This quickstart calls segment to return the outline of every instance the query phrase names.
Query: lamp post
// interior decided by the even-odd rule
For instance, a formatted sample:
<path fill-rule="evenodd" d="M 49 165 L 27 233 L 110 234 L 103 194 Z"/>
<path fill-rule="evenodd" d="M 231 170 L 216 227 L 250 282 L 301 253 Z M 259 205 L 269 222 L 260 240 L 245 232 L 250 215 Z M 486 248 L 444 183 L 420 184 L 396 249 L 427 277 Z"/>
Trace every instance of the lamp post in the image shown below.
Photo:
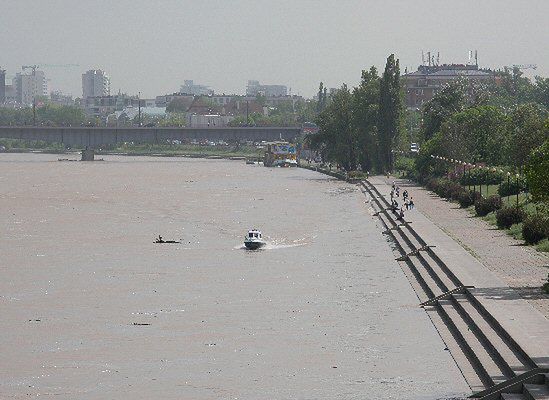
<path fill-rule="evenodd" d="M 475 197 L 476 199 L 476 177 L 473 177 L 473 182 Z M 476 166 L 474 163 L 472 166 L 472 169 L 476 168 Z"/>
<path fill-rule="evenodd" d="M 510 201 L 510 179 L 511 173 L 509 172 L 507 172 L 507 189 L 509 194 L 508 197 L 508 205 Z"/>
<path fill-rule="evenodd" d="M 517 187 L 516 202 L 516 206 L 518 209 L 519 205 L 519 191 L 521 191 L 517 188 L 519 188 L 519 174 L 516 174 L 516 183 Z"/>
<path fill-rule="evenodd" d="M 482 198 L 482 183 L 480 180 L 479 185 L 479 193 Z M 480 169 L 482 169 L 482 166 L 479 166 Z M 481 174 L 477 174 L 477 176 L 479 175 Z"/>

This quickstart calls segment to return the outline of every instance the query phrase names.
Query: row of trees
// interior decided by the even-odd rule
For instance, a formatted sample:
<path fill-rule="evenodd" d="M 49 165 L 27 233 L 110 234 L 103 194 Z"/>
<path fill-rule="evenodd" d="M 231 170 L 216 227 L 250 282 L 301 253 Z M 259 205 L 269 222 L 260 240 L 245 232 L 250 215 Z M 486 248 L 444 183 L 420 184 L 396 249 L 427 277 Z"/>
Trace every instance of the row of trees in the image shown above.
<path fill-rule="evenodd" d="M 362 170 L 382 172 L 391 169 L 393 146 L 401 130 L 404 109 L 399 64 L 399 60 L 392 54 L 388 57 L 383 75 L 379 76 L 377 69 L 373 66 L 368 70 L 362 71 L 360 85 L 351 90 L 345 84 L 328 98 L 322 84 L 319 89 L 319 99 L 317 105 L 318 115 L 316 120 L 320 129 L 317 135 L 309 136 L 307 140 L 312 149 L 319 151 L 325 161 L 337 163 L 348 171 L 355 170 L 360 166 Z"/>
<path fill-rule="evenodd" d="M 66 106 L 48 104 L 36 108 L 36 122 L 39 125 L 54 126 L 76 126 L 89 122 L 82 109 L 74 106 Z M 17 109 L 0 107 L 0 125 L 32 125 L 34 121 L 34 117 L 32 108 L 27 108 Z"/>
<path fill-rule="evenodd" d="M 465 81 L 458 81 L 448 85 L 426 104 L 422 112 L 423 123 L 421 132 L 425 141 L 419 156 L 415 162 L 421 176 L 431 175 L 435 168 L 430 153 L 473 163 L 484 163 L 494 166 L 505 166 L 514 168 L 519 172 L 527 161 L 532 151 L 549 138 L 549 115 L 544 104 L 531 102 L 516 104 L 512 107 L 497 105 L 497 96 L 484 91 L 472 91 Z"/>

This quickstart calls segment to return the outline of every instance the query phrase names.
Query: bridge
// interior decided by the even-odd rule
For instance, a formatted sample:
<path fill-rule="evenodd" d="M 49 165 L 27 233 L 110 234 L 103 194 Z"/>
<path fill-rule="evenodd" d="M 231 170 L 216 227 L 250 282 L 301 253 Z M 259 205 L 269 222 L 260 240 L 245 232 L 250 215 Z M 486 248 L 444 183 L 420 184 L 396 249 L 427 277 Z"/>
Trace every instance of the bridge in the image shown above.
<path fill-rule="evenodd" d="M 5 138 L 65 144 L 72 147 L 80 147 L 97 148 L 118 143 L 131 142 L 138 144 L 145 143 L 161 144 L 171 140 L 187 141 L 191 140 L 230 141 L 271 141 L 280 140 L 293 141 L 301 133 L 301 127 L 222 127 L 192 128 L 182 127 L 178 128 L 168 127 L 52 127 L 30 126 L 0 126 L 0 138 Z"/>
<path fill-rule="evenodd" d="M 53 127 L 31 126 L 0 126 L 0 138 L 18 139 L 32 141 L 42 141 L 50 143 L 61 143 L 74 148 L 79 148 L 92 150 L 88 155 L 93 159 L 93 149 L 97 149 L 107 145 L 111 145 L 119 143 L 129 143 L 140 144 L 147 143 L 160 144 L 175 140 L 185 142 L 193 140 L 224 141 L 251 141 L 255 142 L 283 140 L 293 142 L 301 131 L 301 127 L 216 127 L 200 128 L 146 127 Z"/>

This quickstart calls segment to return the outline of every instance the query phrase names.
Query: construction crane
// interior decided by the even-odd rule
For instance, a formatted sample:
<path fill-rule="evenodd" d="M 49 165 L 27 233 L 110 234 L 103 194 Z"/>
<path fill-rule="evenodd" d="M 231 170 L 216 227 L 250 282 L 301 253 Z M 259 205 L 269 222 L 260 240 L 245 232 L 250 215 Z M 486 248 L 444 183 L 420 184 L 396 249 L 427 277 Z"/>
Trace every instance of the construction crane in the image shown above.
<path fill-rule="evenodd" d="M 77 64 L 40 64 L 40 67 L 51 68 L 67 68 L 78 67 L 81 65 Z"/>
<path fill-rule="evenodd" d="M 523 70 L 528 69 L 532 69 L 536 70 L 537 69 L 537 65 L 535 64 L 524 64 L 522 65 L 515 65 L 507 66 L 503 67 L 512 70 L 516 68 L 516 69 Z"/>

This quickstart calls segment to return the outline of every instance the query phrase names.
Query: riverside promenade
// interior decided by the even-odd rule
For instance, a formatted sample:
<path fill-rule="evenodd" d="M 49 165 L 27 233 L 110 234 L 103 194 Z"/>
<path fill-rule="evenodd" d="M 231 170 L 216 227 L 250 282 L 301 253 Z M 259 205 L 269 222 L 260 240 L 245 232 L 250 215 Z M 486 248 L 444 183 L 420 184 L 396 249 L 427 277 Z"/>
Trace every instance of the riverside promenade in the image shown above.
<path fill-rule="evenodd" d="M 544 300 L 543 295 L 526 296 L 525 291 L 513 281 L 507 283 L 513 274 L 492 260 L 489 267 L 481 262 L 484 258 L 473 252 L 471 245 L 492 255 L 491 249 L 504 248 L 503 242 L 495 244 L 497 236 L 486 243 L 487 250 L 482 248 L 483 226 L 469 226 L 467 231 L 463 232 L 465 244 L 451 235 L 460 230 L 459 220 L 468 216 L 456 216 L 457 227 L 452 226 L 453 219 L 447 215 L 452 211 L 450 203 L 441 202 L 447 209 L 440 206 L 439 217 L 429 217 L 428 210 L 437 208 L 439 200 L 429 196 L 428 192 L 405 181 L 395 181 L 402 191 L 407 189 L 418 208 L 405 212 L 404 220 L 391 210 L 389 195 L 393 179 L 381 177 L 373 177 L 361 183 L 363 192 L 385 235 L 391 239 L 396 258 L 416 293 L 420 304 L 429 316 L 473 392 L 473 397 L 493 400 L 501 398 L 528 399 L 549 399 L 549 321 L 543 312 Z M 522 261 L 521 247 L 512 246 L 519 253 L 501 260 L 502 266 Z M 533 259 L 528 257 L 522 265 L 525 275 L 528 267 L 537 272 Z M 535 291 L 535 278 L 530 281 L 529 291 Z M 538 269 L 547 271 L 541 264 Z M 402 196 L 396 200 L 402 204 Z"/>
<path fill-rule="evenodd" d="M 521 241 L 515 239 L 480 218 L 473 217 L 467 210 L 460 208 L 458 204 L 443 199 L 432 192 L 408 180 L 389 178 L 378 178 L 380 183 L 385 183 L 389 192 L 393 179 L 402 190 L 407 190 L 414 199 L 416 210 L 406 213 L 406 217 L 412 218 L 417 211 L 421 213 L 458 243 L 488 269 L 505 282 L 509 289 L 516 293 L 549 319 L 549 294 L 544 293 L 540 288 L 543 284 L 549 272 L 549 256 L 545 253 L 538 252 L 532 247 L 523 245 Z M 501 296 L 505 295 L 502 290 Z"/>

